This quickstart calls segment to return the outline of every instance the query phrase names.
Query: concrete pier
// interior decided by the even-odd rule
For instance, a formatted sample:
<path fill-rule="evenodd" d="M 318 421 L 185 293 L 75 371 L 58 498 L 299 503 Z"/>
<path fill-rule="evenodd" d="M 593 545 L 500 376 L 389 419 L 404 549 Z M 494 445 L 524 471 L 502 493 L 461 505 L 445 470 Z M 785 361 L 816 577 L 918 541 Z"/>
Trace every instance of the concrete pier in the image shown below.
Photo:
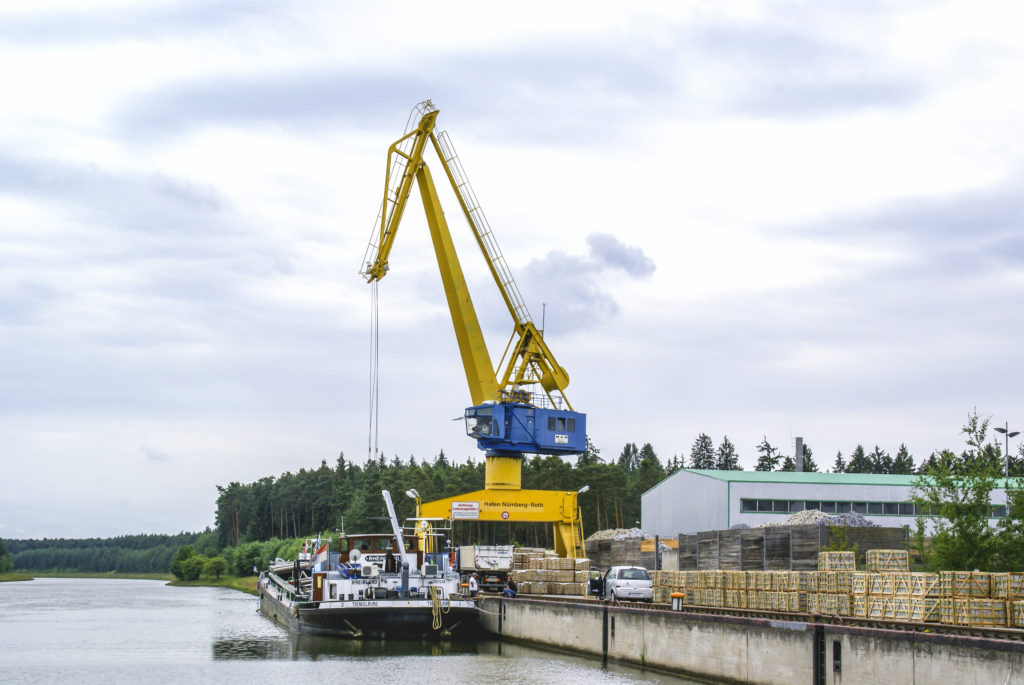
<path fill-rule="evenodd" d="M 500 637 L 719 682 L 750 683 L 759 685 L 899 683 L 905 685 L 996 684 L 1024 682 L 1024 642 L 980 637 L 903 631 L 807 622 L 698 614 L 619 606 L 595 601 L 573 603 L 554 600 L 517 598 L 511 600 L 489 597 L 480 600 L 482 628 Z"/>

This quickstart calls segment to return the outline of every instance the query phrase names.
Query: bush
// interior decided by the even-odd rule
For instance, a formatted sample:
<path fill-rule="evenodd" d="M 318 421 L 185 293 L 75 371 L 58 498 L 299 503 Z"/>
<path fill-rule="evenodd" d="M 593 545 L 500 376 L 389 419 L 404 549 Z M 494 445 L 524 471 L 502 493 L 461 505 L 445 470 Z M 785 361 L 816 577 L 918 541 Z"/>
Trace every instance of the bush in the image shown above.
<path fill-rule="evenodd" d="M 214 556 L 206 561 L 202 572 L 208 575 L 213 575 L 217 580 L 227 570 L 227 562 L 222 556 Z"/>
<path fill-rule="evenodd" d="M 196 554 L 195 551 L 191 545 L 184 545 L 175 552 L 170 568 L 171 573 L 180 580 L 185 580 L 185 562 Z"/>
<path fill-rule="evenodd" d="M 194 554 L 185 560 L 182 564 L 182 579 L 189 581 L 198 580 L 202 574 L 208 560 L 204 555 Z"/>

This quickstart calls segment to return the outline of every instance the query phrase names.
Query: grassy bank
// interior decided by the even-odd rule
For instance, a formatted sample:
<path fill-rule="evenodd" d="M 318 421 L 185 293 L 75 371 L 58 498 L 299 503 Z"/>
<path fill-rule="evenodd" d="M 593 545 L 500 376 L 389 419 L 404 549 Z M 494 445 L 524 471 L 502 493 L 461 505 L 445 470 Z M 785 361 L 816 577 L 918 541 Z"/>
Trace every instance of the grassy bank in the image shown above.
<path fill-rule="evenodd" d="M 27 574 L 21 573 L 6 573 L 4 574 L 0 574 L 0 582 L 4 582 L 25 581 L 33 580 L 33 576 Z"/>
<path fill-rule="evenodd" d="M 223 576 L 219 579 L 209 578 L 203 578 L 193 581 L 173 580 L 167 584 L 175 586 L 198 587 L 226 587 L 248 593 L 248 594 L 257 595 L 257 578 L 254 576 L 235 577 L 231 576 Z"/>
<path fill-rule="evenodd" d="M 69 571 L 41 571 L 39 572 L 30 572 L 32 577 L 41 578 L 88 578 L 111 579 L 135 579 L 158 580 L 173 580 L 173 575 L 166 573 L 133 573 L 99 572 L 92 573 Z"/>

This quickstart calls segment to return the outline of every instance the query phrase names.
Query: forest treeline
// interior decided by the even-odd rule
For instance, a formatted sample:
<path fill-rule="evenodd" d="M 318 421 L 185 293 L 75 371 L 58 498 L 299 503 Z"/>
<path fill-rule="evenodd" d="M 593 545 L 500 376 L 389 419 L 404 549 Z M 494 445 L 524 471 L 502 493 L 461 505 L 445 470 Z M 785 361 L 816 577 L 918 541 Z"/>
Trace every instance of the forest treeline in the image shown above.
<path fill-rule="evenodd" d="M 61 572 L 102 573 L 112 571 L 122 573 L 167 573 L 176 550 L 183 545 L 195 545 L 202 535 L 198 533 L 180 533 L 176 535 L 127 535 L 109 538 L 64 539 L 9 539 L 4 541 L 13 568 L 19 571 L 34 572 L 56 571 Z M 214 536 L 211 531 L 207 536 L 209 543 L 213 542 Z"/>
<path fill-rule="evenodd" d="M 414 488 L 425 502 L 483 489 L 485 464 L 469 460 L 453 465 L 442 451 L 432 461 L 377 457 L 360 466 L 340 455 L 333 466 L 322 460 L 319 468 L 265 477 L 251 483 L 230 482 L 226 487 L 218 486 L 215 521 L 219 545 L 234 547 L 246 542 L 297 537 L 312 531 L 335 531 L 343 526 L 346 532 L 381 532 L 389 530 L 381 490 L 391 491 L 399 519 L 414 516 L 415 504 L 402 493 Z M 572 464 L 556 456 L 524 458 L 522 468 L 523 489 L 576 490 L 588 485 L 590 490 L 579 498 L 585 532 L 612 527 L 632 527 L 639 524 L 641 494 L 664 478 L 667 473 L 650 443 L 637 448 L 635 444 L 627 445 L 619 459 L 606 463 L 589 439 L 587 450 Z M 552 546 L 549 527 L 510 522 L 491 524 L 458 521 L 456 533 L 461 544 L 512 542 L 533 546 Z"/>

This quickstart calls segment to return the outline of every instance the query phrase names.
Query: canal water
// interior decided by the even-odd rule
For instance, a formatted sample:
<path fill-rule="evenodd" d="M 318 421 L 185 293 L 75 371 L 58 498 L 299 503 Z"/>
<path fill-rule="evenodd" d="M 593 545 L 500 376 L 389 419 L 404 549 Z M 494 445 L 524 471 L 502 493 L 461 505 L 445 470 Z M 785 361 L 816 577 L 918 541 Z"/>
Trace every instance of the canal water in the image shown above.
<path fill-rule="evenodd" d="M 39 579 L 28 582 L 0 582 L 0 683 L 67 683 L 212 682 L 230 684 L 302 682 L 390 683 L 467 685 L 472 683 L 587 685 L 650 683 L 682 685 L 694 682 L 658 673 L 611 665 L 603 669 L 599 661 L 489 640 L 472 643 L 443 643 L 345 640 L 294 636 L 258 613 L 256 597 L 222 588 L 173 588 L 160 581 L 96 579 Z"/>

